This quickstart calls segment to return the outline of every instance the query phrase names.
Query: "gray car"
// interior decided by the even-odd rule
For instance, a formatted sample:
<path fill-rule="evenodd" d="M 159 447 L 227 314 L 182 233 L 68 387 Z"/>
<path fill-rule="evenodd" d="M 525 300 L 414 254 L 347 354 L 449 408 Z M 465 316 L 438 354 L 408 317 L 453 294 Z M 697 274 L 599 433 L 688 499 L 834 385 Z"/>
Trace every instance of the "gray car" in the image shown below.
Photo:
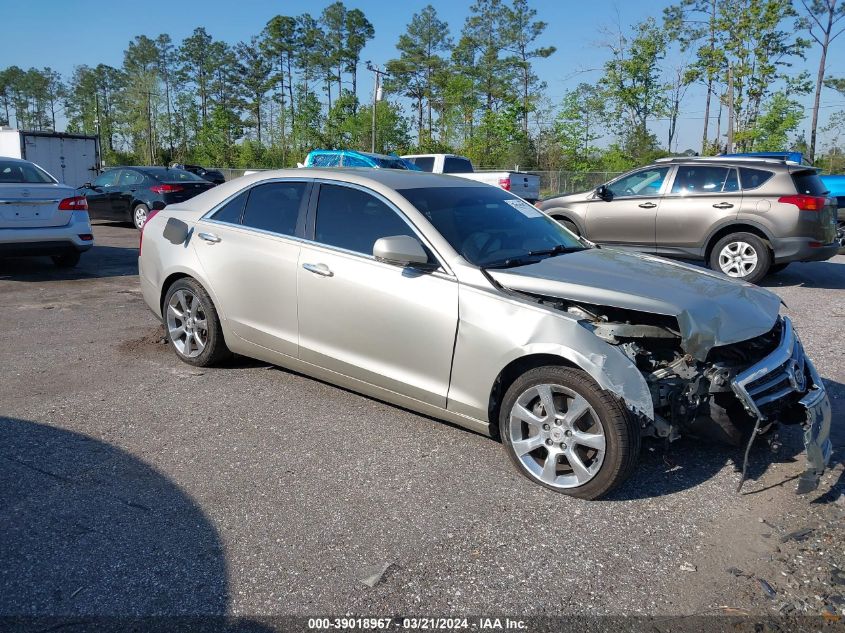
<path fill-rule="evenodd" d="M 151 215 L 142 233 L 139 273 L 144 300 L 165 325 L 172 348 L 180 359 L 192 365 L 211 365 L 234 353 L 264 360 L 501 439 L 516 467 L 534 482 L 581 498 L 599 498 L 624 481 L 636 464 L 643 434 L 673 440 L 685 433 L 717 432 L 738 442 L 785 423 L 804 427 L 809 465 L 801 486 L 814 488 L 830 456 L 830 406 L 824 386 L 787 318 L 779 316 L 779 297 L 753 285 L 650 256 L 592 247 L 522 200 L 501 189 L 455 177 L 408 171 L 315 168 L 264 172 L 230 181 L 194 198 Z M 331 442 L 331 404 L 326 405 L 326 437 L 314 437 L 314 455 L 320 456 L 320 442 Z"/>
<path fill-rule="evenodd" d="M 538 203 L 538 207 L 577 234 L 597 243 L 664 256 L 704 261 L 712 269 L 732 277 L 755 283 L 769 273 L 779 272 L 792 262 L 821 261 L 836 255 L 839 248 L 836 232 L 836 205 L 813 168 L 782 160 L 714 157 L 664 159 L 626 174 L 592 191 L 554 197 Z"/>

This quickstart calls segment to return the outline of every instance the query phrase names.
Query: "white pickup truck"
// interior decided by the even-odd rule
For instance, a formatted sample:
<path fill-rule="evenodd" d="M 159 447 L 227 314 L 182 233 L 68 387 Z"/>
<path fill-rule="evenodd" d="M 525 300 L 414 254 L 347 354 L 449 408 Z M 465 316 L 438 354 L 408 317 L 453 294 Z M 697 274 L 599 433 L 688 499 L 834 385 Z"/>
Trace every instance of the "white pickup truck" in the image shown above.
<path fill-rule="evenodd" d="M 522 172 L 494 171 L 475 171 L 471 162 L 468 158 L 451 154 L 421 154 L 402 156 L 402 158 L 411 162 L 424 171 L 435 173 L 449 174 L 481 182 L 500 187 L 511 192 L 532 203 L 537 201 L 540 197 L 540 177 Z"/>

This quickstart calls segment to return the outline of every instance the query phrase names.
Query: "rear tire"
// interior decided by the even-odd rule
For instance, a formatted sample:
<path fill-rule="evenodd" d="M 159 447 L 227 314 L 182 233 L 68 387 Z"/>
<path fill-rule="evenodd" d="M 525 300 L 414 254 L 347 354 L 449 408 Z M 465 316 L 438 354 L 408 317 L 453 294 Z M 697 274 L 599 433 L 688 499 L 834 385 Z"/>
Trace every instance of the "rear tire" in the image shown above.
<path fill-rule="evenodd" d="M 231 352 L 226 345 L 218 315 L 209 295 L 197 281 L 186 276 L 174 282 L 167 291 L 162 309 L 167 335 L 167 341 L 181 360 L 191 365 L 205 367 L 214 365 L 231 356 Z"/>
<path fill-rule="evenodd" d="M 79 263 L 81 254 L 75 251 L 74 252 L 70 252 L 52 256 L 51 258 L 55 265 L 60 268 L 70 268 L 74 267 Z"/>
<path fill-rule="evenodd" d="M 145 224 L 149 214 L 149 208 L 144 204 L 142 203 L 135 206 L 132 211 L 132 221 L 136 229 L 142 230 L 144 225 Z"/>
<path fill-rule="evenodd" d="M 716 272 L 720 272 L 732 278 L 752 283 L 757 283 L 767 274 L 771 266 L 772 255 L 767 244 L 755 234 L 744 232 L 739 232 L 722 237 L 712 248 L 709 260 L 709 267 Z"/>
<path fill-rule="evenodd" d="M 602 389 L 583 371 L 569 367 L 547 366 L 530 370 L 515 380 L 504 396 L 499 416 L 499 432 L 509 457 L 520 472 L 530 480 L 554 491 L 584 499 L 597 499 L 607 494 L 627 479 L 635 468 L 640 452 L 641 435 L 636 421 L 620 400 L 611 393 Z"/>

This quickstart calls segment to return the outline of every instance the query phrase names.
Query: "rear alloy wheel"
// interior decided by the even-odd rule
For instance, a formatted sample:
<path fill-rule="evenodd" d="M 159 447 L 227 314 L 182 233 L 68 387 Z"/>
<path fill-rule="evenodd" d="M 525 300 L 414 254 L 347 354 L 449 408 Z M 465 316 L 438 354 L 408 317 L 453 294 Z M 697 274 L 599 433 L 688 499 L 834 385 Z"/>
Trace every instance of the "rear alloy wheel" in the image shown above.
<path fill-rule="evenodd" d="M 710 258 L 710 268 L 733 278 L 752 283 L 756 283 L 768 274 L 771 263 L 771 253 L 766 244 L 757 236 L 751 233 L 736 233 L 724 237 L 717 242 L 712 250 Z"/>
<path fill-rule="evenodd" d="M 76 266 L 80 260 L 80 252 L 69 252 L 58 255 L 52 256 L 52 259 L 55 265 L 60 268 L 71 268 Z"/>
<path fill-rule="evenodd" d="M 198 282 L 188 277 L 176 281 L 167 292 L 163 306 L 168 340 L 179 357 L 187 363 L 198 366 L 207 366 L 215 364 L 230 354 L 224 340 L 218 316 L 209 296 Z"/>
<path fill-rule="evenodd" d="M 545 487 L 579 498 L 595 499 L 605 495 L 629 476 L 639 456 L 640 433 L 634 420 L 619 400 L 599 387 L 582 371 L 565 367 L 541 367 L 527 372 L 513 383 L 503 399 L 499 423 L 501 437 L 509 455 L 522 474 Z"/>
<path fill-rule="evenodd" d="M 149 212 L 149 208 L 144 204 L 139 204 L 134 208 L 132 217 L 134 226 L 139 230 L 142 230 L 145 223 L 146 223 Z"/>

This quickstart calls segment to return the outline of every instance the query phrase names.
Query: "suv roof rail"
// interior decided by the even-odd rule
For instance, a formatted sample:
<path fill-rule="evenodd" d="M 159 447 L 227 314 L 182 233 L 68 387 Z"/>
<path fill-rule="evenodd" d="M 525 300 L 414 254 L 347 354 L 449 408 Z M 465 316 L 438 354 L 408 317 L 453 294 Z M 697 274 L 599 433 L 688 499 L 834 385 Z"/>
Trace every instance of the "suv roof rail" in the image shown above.
<path fill-rule="evenodd" d="M 693 157 L 668 157 L 655 159 L 655 162 L 666 163 L 703 162 L 744 162 L 759 163 L 782 164 L 799 164 L 789 160 L 774 158 L 752 157 L 711 156 L 702 157 L 700 156 Z"/>

